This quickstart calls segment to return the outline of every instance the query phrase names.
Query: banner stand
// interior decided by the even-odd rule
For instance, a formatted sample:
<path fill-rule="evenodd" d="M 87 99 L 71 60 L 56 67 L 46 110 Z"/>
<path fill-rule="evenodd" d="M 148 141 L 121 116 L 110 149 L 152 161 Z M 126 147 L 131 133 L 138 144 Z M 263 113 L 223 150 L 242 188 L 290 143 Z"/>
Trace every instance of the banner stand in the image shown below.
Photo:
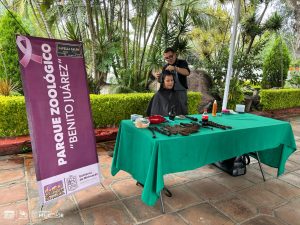
<path fill-rule="evenodd" d="M 76 41 L 70 41 L 42 38 L 29 36 L 17 35 L 16 40 L 18 50 L 20 69 L 25 99 L 28 122 L 32 146 L 32 150 L 40 199 L 41 211 L 44 205 L 61 198 L 101 182 L 102 177 L 100 172 L 90 104 L 87 78 L 83 50 L 83 43 Z"/>

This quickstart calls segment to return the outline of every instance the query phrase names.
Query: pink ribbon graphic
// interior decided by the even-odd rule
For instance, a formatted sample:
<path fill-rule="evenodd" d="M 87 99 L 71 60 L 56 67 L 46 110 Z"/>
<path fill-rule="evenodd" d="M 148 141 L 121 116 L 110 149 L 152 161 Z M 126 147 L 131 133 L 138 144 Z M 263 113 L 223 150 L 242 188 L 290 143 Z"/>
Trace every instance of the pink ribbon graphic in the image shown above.
<path fill-rule="evenodd" d="M 42 57 L 38 55 L 32 53 L 32 46 L 30 41 L 27 37 L 23 36 L 18 36 L 16 42 L 17 40 L 17 45 L 20 50 L 24 55 L 22 59 L 19 62 L 26 68 L 31 59 L 32 60 L 36 62 L 41 64 L 42 62 Z M 22 42 L 22 41 L 25 41 L 25 47 Z"/>

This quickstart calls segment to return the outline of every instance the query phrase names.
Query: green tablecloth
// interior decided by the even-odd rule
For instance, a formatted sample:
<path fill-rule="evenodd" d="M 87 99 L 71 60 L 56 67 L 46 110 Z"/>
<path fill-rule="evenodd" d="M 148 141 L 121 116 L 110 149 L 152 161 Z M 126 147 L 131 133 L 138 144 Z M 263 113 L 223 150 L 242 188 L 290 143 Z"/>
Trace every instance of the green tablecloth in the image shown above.
<path fill-rule="evenodd" d="M 156 132 L 157 139 L 153 139 L 151 131 L 147 129 L 137 129 L 130 120 L 123 120 L 120 125 L 114 151 L 114 155 L 111 170 L 112 175 L 115 175 L 119 170 L 123 170 L 129 173 L 138 181 L 144 185 L 142 196 L 143 202 L 149 205 L 154 205 L 159 197 L 161 191 L 164 186 L 163 176 L 166 174 L 190 170 L 218 161 L 258 150 L 261 162 L 273 167 L 278 168 L 278 176 L 284 172 L 285 163 L 289 156 L 296 150 L 296 146 L 291 125 L 287 122 L 259 116 L 251 114 L 242 114 L 230 115 L 232 114 L 214 117 L 210 115 L 209 119 L 214 122 L 233 127 L 231 130 L 222 130 L 215 127 L 213 130 L 201 128 L 199 132 L 189 136 L 173 135 L 169 137 Z M 175 120 L 174 124 L 182 122 L 187 123 L 191 120 Z M 192 115 L 200 119 L 202 115 Z"/>

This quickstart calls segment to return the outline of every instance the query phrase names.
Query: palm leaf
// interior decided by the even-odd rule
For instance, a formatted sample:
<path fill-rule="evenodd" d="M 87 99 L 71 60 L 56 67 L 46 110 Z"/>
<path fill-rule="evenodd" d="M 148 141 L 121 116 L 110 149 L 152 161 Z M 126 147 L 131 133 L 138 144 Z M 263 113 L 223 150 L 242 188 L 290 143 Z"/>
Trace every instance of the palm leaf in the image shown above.
<path fill-rule="evenodd" d="M 13 83 L 11 79 L 1 79 L 0 82 L 0 95 L 8 96 L 12 94 L 14 92 L 18 92 L 20 89 L 18 83 Z"/>
<path fill-rule="evenodd" d="M 265 29 L 269 29 L 268 30 L 277 32 L 278 31 L 282 28 L 283 24 L 283 17 L 281 16 L 276 12 L 265 22 L 264 27 Z"/>

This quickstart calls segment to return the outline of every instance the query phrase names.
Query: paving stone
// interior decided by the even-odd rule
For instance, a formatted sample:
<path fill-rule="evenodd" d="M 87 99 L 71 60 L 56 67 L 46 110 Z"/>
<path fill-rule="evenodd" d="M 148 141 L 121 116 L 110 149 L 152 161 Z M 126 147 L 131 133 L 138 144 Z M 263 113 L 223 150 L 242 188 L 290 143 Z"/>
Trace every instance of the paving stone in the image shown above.
<path fill-rule="evenodd" d="M 102 142 L 97 142 L 97 148 L 100 147 L 104 149 L 106 151 L 99 152 L 102 154 L 106 154 L 106 156 L 109 152 L 113 152 L 114 151 L 115 143 L 117 141 L 113 140 L 109 141 L 100 140 L 98 140 Z M 113 130 L 110 131 L 115 134 L 111 135 L 111 139 L 114 139 L 116 137 L 117 129 L 118 128 L 111 128 L 115 130 L 111 131 Z M 99 135 L 96 135 L 96 139 L 99 139 L 98 136 Z M 98 130 L 100 131 L 103 135 L 103 131 Z M 105 128 L 108 129 L 112 129 L 110 128 Z M 98 131 L 97 132 L 98 134 Z"/>
<path fill-rule="evenodd" d="M 296 134 L 300 134 L 300 127 L 296 126 L 293 126 L 292 129 L 293 129 L 293 133 Z"/>
<path fill-rule="evenodd" d="M 109 188 L 110 186 L 114 181 L 114 179 L 112 178 L 106 178 L 102 177 L 101 183 L 105 188 Z"/>
<path fill-rule="evenodd" d="M 243 225 L 283 225 L 282 222 L 278 221 L 278 219 L 270 216 L 262 215 L 260 216 L 259 216 L 248 221 L 244 223 L 241 224 Z"/>
<path fill-rule="evenodd" d="M 53 213 L 49 212 L 51 213 L 45 213 L 44 218 L 44 220 L 38 223 L 33 224 L 36 225 L 84 225 L 84 223 L 81 218 L 79 214 L 79 213 L 62 214 L 60 213 Z"/>
<path fill-rule="evenodd" d="M 3 206 L 0 206 L 0 224 L 3 225 L 24 225 L 29 223 L 29 217 L 27 203 L 26 201 L 22 201 L 24 202 L 20 202 L 7 205 Z"/>
<path fill-rule="evenodd" d="M 198 225 L 217 225 L 224 224 L 229 225 L 234 224 L 229 218 L 222 214 L 213 207 L 207 203 L 203 203 L 198 205 L 189 207 L 189 208 L 182 210 L 178 212 L 185 220 L 189 221 L 189 224 Z"/>
<path fill-rule="evenodd" d="M 27 196 L 26 195 L 26 188 L 25 183 L 18 183 L 20 184 L 16 184 L 2 187 L 0 189 L 1 196 L 0 201 L 0 205 L 11 203 L 22 200 L 26 200 Z"/>
<path fill-rule="evenodd" d="M 202 202 L 204 201 L 196 195 L 192 192 L 191 192 L 189 188 L 188 189 L 185 185 L 181 185 L 168 189 L 171 191 L 172 195 L 172 197 L 165 197 L 165 194 L 164 197 L 164 202 L 169 205 L 172 209 L 178 210 L 190 206 L 190 205 Z"/>
<path fill-rule="evenodd" d="M 110 188 L 106 189 L 105 189 L 100 185 L 95 185 L 97 186 L 92 186 L 75 193 L 74 195 L 80 209 L 82 209 L 94 206 L 100 204 L 109 202 L 117 200 L 117 199 L 116 195 L 112 192 Z"/>
<path fill-rule="evenodd" d="M 81 213 L 83 217 L 84 223 L 86 225 L 129 225 L 134 224 L 134 221 L 120 202 L 98 206 L 87 210 L 82 211 Z"/>
<path fill-rule="evenodd" d="M 256 170 L 255 165 L 249 165 L 251 166 L 247 166 L 247 172 L 243 177 L 256 184 L 264 182 L 261 172 L 258 168 L 258 165 Z M 275 178 L 275 177 L 269 174 L 264 172 L 264 175 L 266 180 Z"/>
<path fill-rule="evenodd" d="M 105 154 L 100 154 L 100 156 L 98 156 L 99 162 L 102 167 L 102 165 L 106 165 L 110 166 L 112 162 L 112 157 L 109 156 Z"/>
<path fill-rule="evenodd" d="M 218 168 L 215 166 L 211 164 L 210 164 L 203 166 L 200 168 L 199 169 L 201 172 L 207 176 L 213 175 L 216 174 L 223 173 L 223 171 L 222 171 Z"/>
<path fill-rule="evenodd" d="M 0 185 L 7 183 L 15 182 L 19 182 L 23 180 L 24 178 L 24 173 L 23 168 L 18 168 L 14 169 L 6 170 L 1 170 L 0 173 Z"/>
<path fill-rule="evenodd" d="M 168 214 L 162 215 L 162 216 L 149 221 L 150 222 L 143 223 L 143 225 L 186 225 L 186 224 L 179 216 L 174 213 L 170 214 Z"/>
<path fill-rule="evenodd" d="M 36 176 L 34 164 L 33 159 L 31 158 L 26 157 L 24 161 L 25 170 L 26 174 L 26 180 L 30 182 L 36 182 L 37 180 L 36 181 Z"/>
<path fill-rule="evenodd" d="M 6 169 L 10 169 L 21 168 L 24 166 L 24 159 L 20 157 L 16 157 L 12 156 L 11 157 L 3 160 L 0 160 L 0 170 Z"/>
<path fill-rule="evenodd" d="M 259 214 L 262 214 L 270 216 L 274 216 L 273 209 L 269 207 L 265 206 L 260 206 L 262 207 L 258 207 Z"/>
<path fill-rule="evenodd" d="M 136 181 L 132 179 L 123 179 L 125 180 L 118 181 L 112 184 L 111 186 L 112 188 L 117 194 L 120 198 L 129 197 L 138 195 L 142 195 L 141 194 L 143 190 L 143 187 L 136 185 Z"/>
<path fill-rule="evenodd" d="M 278 169 L 276 168 L 271 167 L 265 164 L 261 164 L 265 177 L 268 176 L 268 180 L 269 179 L 273 178 L 277 176 L 277 173 Z M 262 180 L 262 176 L 259 165 L 260 164 L 256 163 L 250 166 L 254 168 L 258 171 L 254 171 L 259 174 Z M 287 171 L 288 170 L 284 171 L 287 172 Z"/>
<path fill-rule="evenodd" d="M 46 219 L 48 219 L 48 217 L 57 217 L 61 215 L 65 218 L 66 216 L 70 214 L 74 214 L 78 211 L 74 200 L 72 200 L 72 196 L 68 196 L 59 199 L 55 201 L 51 202 L 46 205 L 44 205 L 41 211 L 41 206 L 39 200 L 39 198 L 33 198 L 29 200 L 29 209 L 31 220 L 33 223 L 37 223 L 42 221 Z"/>
<path fill-rule="evenodd" d="M 236 197 L 237 196 L 231 196 L 215 203 L 214 204 L 218 209 L 226 215 L 227 215 L 235 221 L 237 222 L 241 222 L 248 219 L 253 217 L 258 214 L 258 211 L 256 207 L 241 199 Z"/>
<path fill-rule="evenodd" d="M 106 150 L 104 146 L 103 145 L 99 145 L 99 143 L 96 143 L 96 148 L 98 155 L 103 152 L 106 152 Z"/>
<path fill-rule="evenodd" d="M 261 185 L 265 186 L 263 187 L 266 189 L 276 194 L 285 199 L 289 200 L 300 196 L 300 189 L 283 181 L 279 179 L 275 179 L 273 180 L 269 180 Z"/>
<path fill-rule="evenodd" d="M 298 176 L 299 175 L 300 177 L 300 170 L 297 170 L 293 172 L 294 174 Z"/>
<path fill-rule="evenodd" d="M 281 219 L 289 224 L 294 225 L 300 225 L 300 198 L 298 198 L 294 200 L 285 205 L 280 207 L 275 210 L 275 215 Z"/>
<path fill-rule="evenodd" d="M 241 191 L 237 192 L 238 197 L 243 200 L 250 201 L 254 206 L 259 207 L 275 207 L 285 202 L 285 200 L 277 195 L 265 189 L 263 185 L 262 184 L 258 184 L 254 186 Z"/>
<path fill-rule="evenodd" d="M 130 174 L 126 172 L 121 170 L 114 176 L 111 175 L 111 166 L 107 164 L 106 164 L 101 165 L 100 163 L 100 171 L 103 177 L 106 178 L 123 179 L 130 178 L 131 176 Z"/>
<path fill-rule="evenodd" d="M 128 209 L 138 222 L 141 222 L 158 216 L 162 214 L 161 210 L 160 201 L 158 200 L 155 205 L 156 206 L 149 206 L 143 203 L 141 199 L 141 196 L 137 196 L 135 197 L 134 197 L 122 200 Z M 169 207 L 165 204 L 165 209 L 166 213 L 171 211 Z"/>
<path fill-rule="evenodd" d="M 300 169 L 300 164 L 297 163 L 290 160 L 289 159 L 286 163 L 285 167 L 286 171 L 290 172 L 293 171 Z"/>
<path fill-rule="evenodd" d="M 29 199 L 39 197 L 38 185 L 37 181 L 33 182 L 27 182 L 28 193 L 28 197 L 31 198 Z"/>
<path fill-rule="evenodd" d="M 202 167 L 194 170 L 177 173 L 174 175 L 181 177 L 191 180 L 196 180 L 209 176 L 214 175 L 220 173 L 224 173 L 213 165 L 206 165 Z"/>
<path fill-rule="evenodd" d="M 244 178 L 244 176 L 240 176 L 234 177 L 228 174 L 224 173 L 220 174 L 213 176 L 209 178 L 211 179 L 218 183 L 223 185 L 232 190 L 235 191 L 248 187 L 253 186 L 254 184 L 254 183 Z"/>
<path fill-rule="evenodd" d="M 279 177 L 281 178 L 278 178 L 287 182 L 300 188 L 300 176 L 297 175 L 297 172 L 296 174 L 292 173 L 287 173 L 289 174 L 285 174 Z"/>
<path fill-rule="evenodd" d="M 220 196 L 225 195 L 232 193 L 232 190 L 231 190 L 224 186 L 220 184 L 219 184 L 212 180 L 207 178 L 204 178 L 204 179 L 193 181 L 186 184 L 192 191 L 193 192 L 199 197 L 206 200 L 215 200 L 219 198 Z"/>
<path fill-rule="evenodd" d="M 298 151 L 294 152 L 289 158 L 289 162 L 290 161 L 300 164 L 300 151 Z M 299 147 L 297 144 L 297 146 L 300 150 L 300 143 L 299 141 Z"/>
<path fill-rule="evenodd" d="M 164 182 L 165 186 L 169 188 L 169 187 L 182 184 L 183 183 L 187 182 L 190 180 L 184 177 L 177 176 L 172 174 L 169 174 L 164 176 Z"/>

